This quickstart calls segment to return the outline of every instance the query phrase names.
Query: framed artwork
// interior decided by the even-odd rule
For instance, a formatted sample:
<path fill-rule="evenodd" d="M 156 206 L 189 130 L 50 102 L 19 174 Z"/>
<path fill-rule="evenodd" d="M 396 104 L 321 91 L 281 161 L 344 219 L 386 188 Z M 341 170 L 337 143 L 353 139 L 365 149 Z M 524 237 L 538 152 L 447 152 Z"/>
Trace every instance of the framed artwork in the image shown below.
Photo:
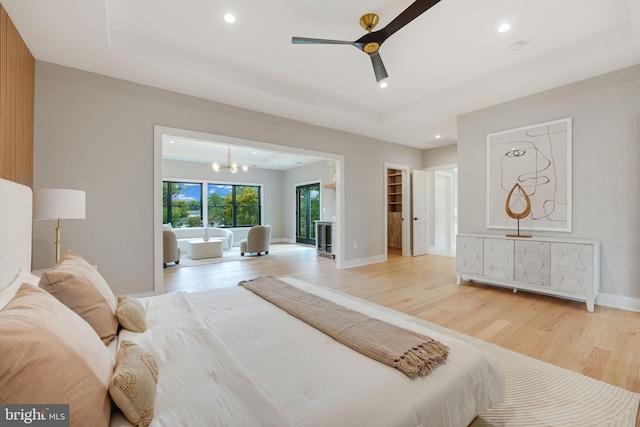
<path fill-rule="evenodd" d="M 561 119 L 493 133 L 487 135 L 487 228 L 516 229 L 516 221 L 507 215 L 505 203 L 512 188 L 518 183 L 530 199 L 531 213 L 520 221 L 519 228 L 525 230 L 558 231 L 570 232 L 572 225 L 571 193 L 572 185 L 571 155 L 572 151 L 572 118 Z M 510 198 L 510 207 L 515 213 L 525 209 L 525 198 L 520 189 Z"/>

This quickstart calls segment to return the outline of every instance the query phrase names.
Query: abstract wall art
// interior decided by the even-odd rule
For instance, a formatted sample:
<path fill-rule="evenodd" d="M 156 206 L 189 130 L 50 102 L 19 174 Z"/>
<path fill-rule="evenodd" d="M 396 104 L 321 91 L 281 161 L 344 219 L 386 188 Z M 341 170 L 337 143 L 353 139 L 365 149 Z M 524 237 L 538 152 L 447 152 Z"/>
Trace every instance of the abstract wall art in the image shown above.
<path fill-rule="evenodd" d="M 516 229 L 517 223 L 505 212 L 505 203 L 510 191 L 518 183 L 530 197 L 531 213 L 520 221 L 520 230 L 561 231 L 570 232 L 572 215 L 571 202 L 571 184 L 572 122 L 570 118 L 556 120 L 493 133 L 487 135 L 487 228 Z M 517 213 L 525 208 L 526 200 L 517 190 L 510 199 L 510 208 Z"/>

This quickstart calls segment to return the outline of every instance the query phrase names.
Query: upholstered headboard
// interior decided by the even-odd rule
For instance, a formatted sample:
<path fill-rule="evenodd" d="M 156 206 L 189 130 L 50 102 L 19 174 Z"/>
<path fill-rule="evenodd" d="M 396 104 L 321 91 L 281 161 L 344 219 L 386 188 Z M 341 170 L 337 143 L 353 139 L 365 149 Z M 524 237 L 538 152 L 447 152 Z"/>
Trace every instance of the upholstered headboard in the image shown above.
<path fill-rule="evenodd" d="M 17 276 L 21 268 L 29 271 L 31 267 L 32 223 L 32 191 L 29 187 L 6 180 L 0 178 L 0 290 L 6 288 Z"/>

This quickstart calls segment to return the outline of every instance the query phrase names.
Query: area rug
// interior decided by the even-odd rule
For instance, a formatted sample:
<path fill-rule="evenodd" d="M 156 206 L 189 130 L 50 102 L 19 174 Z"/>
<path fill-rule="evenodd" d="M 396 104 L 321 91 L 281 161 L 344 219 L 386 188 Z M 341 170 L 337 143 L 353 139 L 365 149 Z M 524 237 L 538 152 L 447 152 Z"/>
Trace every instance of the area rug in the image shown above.
<path fill-rule="evenodd" d="M 330 288 L 323 288 L 328 290 L 372 306 L 395 315 L 409 322 L 429 328 L 471 344 L 493 355 L 503 367 L 506 378 L 506 398 L 504 402 L 488 411 L 481 413 L 471 425 L 475 427 L 495 426 L 506 427 L 546 426 L 569 427 L 601 427 L 605 426 L 628 427 L 636 427 L 636 418 L 640 401 L 640 395 L 577 373 L 518 353 L 501 347 L 390 309 L 352 296 Z M 287 281 L 301 281 L 291 278 L 286 278 Z"/>
<path fill-rule="evenodd" d="M 183 255 L 180 260 L 180 263 L 175 265 L 170 263 L 168 264 L 168 268 L 176 268 L 201 265 L 237 261 L 256 260 L 270 258 L 285 254 L 294 253 L 298 253 L 301 251 L 315 252 L 315 248 L 310 246 L 284 243 L 275 243 L 270 245 L 270 250 L 268 255 L 263 254 L 259 257 L 255 254 L 246 254 L 243 256 L 240 255 L 239 247 L 236 246 L 224 251 L 222 257 L 199 259 L 193 260 Z"/>

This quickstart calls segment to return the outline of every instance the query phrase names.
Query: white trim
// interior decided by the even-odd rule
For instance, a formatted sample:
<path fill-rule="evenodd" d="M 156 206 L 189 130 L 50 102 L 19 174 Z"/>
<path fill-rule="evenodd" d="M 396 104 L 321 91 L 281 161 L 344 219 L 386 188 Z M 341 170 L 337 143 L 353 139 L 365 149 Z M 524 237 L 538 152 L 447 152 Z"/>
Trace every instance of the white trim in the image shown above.
<path fill-rule="evenodd" d="M 372 264 L 383 262 L 387 261 L 387 255 L 379 255 L 376 256 L 345 261 L 344 268 L 347 269 Z"/>
<path fill-rule="evenodd" d="M 604 293 L 598 293 L 596 300 L 596 305 L 605 306 L 628 311 L 640 312 L 640 298 L 636 298 Z"/>
<path fill-rule="evenodd" d="M 154 168 L 153 175 L 154 179 L 153 186 L 154 207 L 153 211 L 154 241 L 154 289 L 156 294 L 162 294 L 164 290 L 162 262 L 162 189 L 163 170 L 162 159 L 162 135 L 167 134 L 197 139 L 214 140 L 233 145 L 241 145 L 281 152 L 313 156 L 336 161 L 336 232 L 337 240 L 334 245 L 336 258 L 336 268 L 342 269 L 345 262 L 344 258 L 345 254 L 344 247 L 346 228 L 342 225 L 346 217 L 345 206 L 344 155 L 305 149 L 289 146 L 285 146 L 257 141 L 207 133 L 192 131 L 159 125 L 154 125 L 154 143 L 153 150 Z"/>
<path fill-rule="evenodd" d="M 153 240 L 154 252 L 153 257 L 154 261 L 153 266 L 154 290 L 154 294 L 164 294 L 163 256 L 163 251 L 162 214 L 163 210 L 162 205 L 163 173 L 162 160 L 162 136 L 163 132 L 156 126 L 154 126 L 154 133 L 153 156 L 154 161 L 153 174 Z"/>

